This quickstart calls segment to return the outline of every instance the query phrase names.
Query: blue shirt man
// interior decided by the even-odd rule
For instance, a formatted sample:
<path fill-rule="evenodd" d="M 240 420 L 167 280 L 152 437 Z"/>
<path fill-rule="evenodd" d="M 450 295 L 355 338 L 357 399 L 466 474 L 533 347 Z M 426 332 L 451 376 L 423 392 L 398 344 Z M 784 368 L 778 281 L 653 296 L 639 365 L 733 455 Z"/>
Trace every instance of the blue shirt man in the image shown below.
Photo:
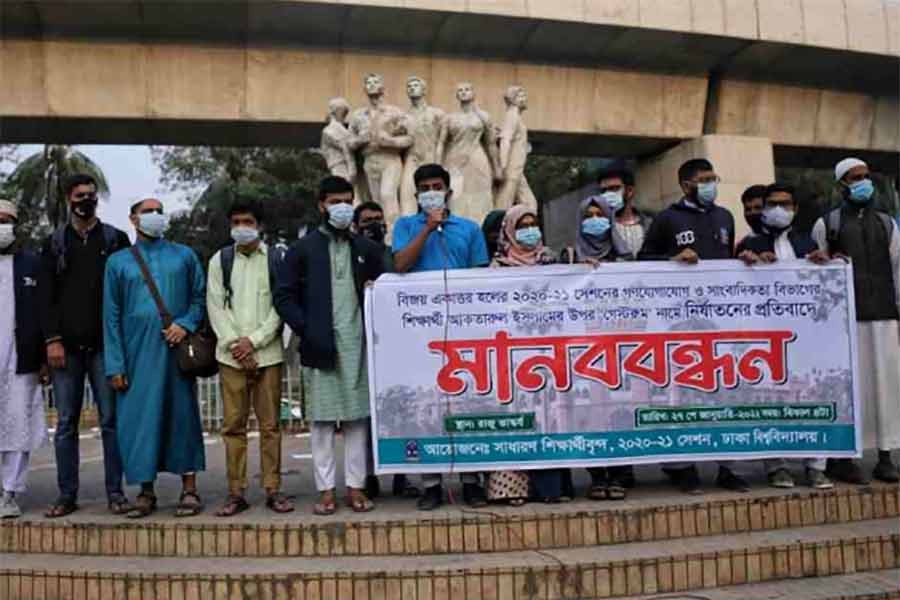
<path fill-rule="evenodd" d="M 448 205 L 452 195 L 450 174 L 438 164 L 427 164 L 418 168 L 413 176 L 416 188 L 416 195 L 420 210 L 417 214 L 401 218 L 395 223 L 393 237 L 395 272 L 400 273 L 482 267 L 487 266 L 489 262 L 485 240 L 479 225 L 472 221 L 449 214 Z M 443 503 L 442 479 L 439 474 L 422 476 L 425 492 L 418 502 L 419 510 L 433 510 Z M 462 474 L 463 498 L 470 507 L 481 507 L 487 504 L 483 488 L 479 485 L 477 476 L 473 474 Z"/>
<path fill-rule="evenodd" d="M 419 213 L 400 218 L 394 225 L 393 246 L 396 271 L 400 273 L 465 268 L 486 267 L 489 263 L 486 245 L 480 226 L 474 222 L 451 214 L 447 207 L 452 197 L 452 190 L 449 186 L 450 174 L 438 165 L 423 165 L 416 173 L 417 196 L 420 207 Z"/>

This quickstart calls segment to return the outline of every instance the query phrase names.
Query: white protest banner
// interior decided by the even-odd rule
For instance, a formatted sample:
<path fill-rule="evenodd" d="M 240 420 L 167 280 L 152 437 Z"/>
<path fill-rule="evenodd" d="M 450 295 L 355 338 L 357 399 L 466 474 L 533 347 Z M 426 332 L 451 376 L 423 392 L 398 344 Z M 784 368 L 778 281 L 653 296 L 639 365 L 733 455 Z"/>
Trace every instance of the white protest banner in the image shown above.
<path fill-rule="evenodd" d="M 369 377 L 376 465 L 378 473 L 451 472 L 649 463 L 698 459 L 748 459 L 774 457 L 857 457 L 861 448 L 857 391 L 855 320 L 852 268 L 839 261 L 823 267 L 799 260 L 751 268 L 736 261 L 708 261 L 692 267 L 666 262 L 612 263 L 598 267 L 566 266 L 483 269 L 382 276 L 366 293 Z"/>

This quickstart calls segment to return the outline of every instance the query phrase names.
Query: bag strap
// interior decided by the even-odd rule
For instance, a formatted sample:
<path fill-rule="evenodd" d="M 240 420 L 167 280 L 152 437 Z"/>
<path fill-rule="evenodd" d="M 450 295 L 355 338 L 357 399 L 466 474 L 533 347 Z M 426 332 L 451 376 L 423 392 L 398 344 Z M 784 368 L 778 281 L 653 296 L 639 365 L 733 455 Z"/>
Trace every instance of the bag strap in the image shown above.
<path fill-rule="evenodd" d="M 146 263 L 141 255 L 137 245 L 133 245 L 130 249 L 141 271 L 144 281 L 154 300 L 164 327 L 167 328 L 172 324 L 173 319 L 166 307 L 156 284 L 150 272 Z"/>
<path fill-rule="evenodd" d="M 235 247 L 232 245 L 224 247 L 220 252 L 220 265 L 222 272 L 222 280 L 224 292 L 224 302 L 225 308 L 231 308 L 232 302 L 233 290 L 231 284 L 231 279 L 235 258 Z"/>

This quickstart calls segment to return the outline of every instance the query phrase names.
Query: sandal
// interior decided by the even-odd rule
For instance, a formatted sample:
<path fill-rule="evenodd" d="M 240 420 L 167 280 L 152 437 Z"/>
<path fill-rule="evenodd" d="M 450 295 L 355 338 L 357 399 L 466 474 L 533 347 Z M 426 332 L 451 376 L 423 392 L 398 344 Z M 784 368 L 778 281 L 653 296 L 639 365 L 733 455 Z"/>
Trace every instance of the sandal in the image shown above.
<path fill-rule="evenodd" d="M 78 510 L 78 505 L 74 500 L 58 499 L 45 513 L 45 517 L 50 518 L 59 518 L 64 517 Z"/>
<path fill-rule="evenodd" d="M 277 513 L 288 513 L 295 510 L 294 503 L 286 496 L 279 492 L 267 495 L 266 505 L 269 509 Z"/>
<path fill-rule="evenodd" d="M 349 494 L 347 500 L 348 505 L 355 513 L 362 513 L 369 512 L 375 508 L 375 504 L 365 496 L 363 490 L 355 488 L 349 488 Z"/>
<path fill-rule="evenodd" d="M 608 500 L 625 500 L 627 491 L 622 482 L 615 480 L 609 482 L 608 489 Z"/>
<path fill-rule="evenodd" d="M 216 516 L 221 517 L 231 517 L 236 515 L 249 509 L 250 506 L 243 496 L 230 495 L 223 506 L 215 513 Z"/>
<path fill-rule="evenodd" d="M 180 518 L 194 516 L 202 512 L 204 506 L 200 497 L 195 490 L 183 490 L 180 495 L 174 516 Z"/>
<path fill-rule="evenodd" d="M 123 496 L 118 496 L 109 500 L 108 507 L 109 512 L 114 515 L 125 515 L 133 510 L 134 506 Z"/>
<path fill-rule="evenodd" d="M 610 491 L 605 482 L 603 483 L 594 484 L 590 487 L 587 498 L 592 500 L 599 501 L 606 500 L 610 498 L 609 492 Z"/>
<path fill-rule="evenodd" d="M 314 505 L 313 511 L 315 515 L 324 516 L 333 515 L 337 510 L 337 503 L 336 503 L 334 490 L 327 490 L 321 493 L 319 502 Z"/>
<path fill-rule="evenodd" d="M 523 506 L 528 501 L 524 498 L 513 498 L 508 501 L 509 506 L 518 507 Z"/>
<path fill-rule="evenodd" d="M 137 519 L 146 517 L 152 514 L 156 509 L 157 503 L 157 499 L 154 494 L 146 492 L 141 492 L 137 497 L 133 507 L 125 516 L 130 519 Z"/>

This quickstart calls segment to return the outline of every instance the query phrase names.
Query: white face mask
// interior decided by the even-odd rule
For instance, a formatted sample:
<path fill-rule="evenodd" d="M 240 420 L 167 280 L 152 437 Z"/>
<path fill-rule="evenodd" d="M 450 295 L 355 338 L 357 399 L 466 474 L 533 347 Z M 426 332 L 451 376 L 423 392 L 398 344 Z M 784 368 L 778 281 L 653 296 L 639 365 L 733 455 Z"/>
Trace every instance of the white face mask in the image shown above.
<path fill-rule="evenodd" d="M 773 229 L 782 230 L 790 226 L 794 219 L 795 215 L 795 211 L 790 211 L 780 206 L 767 207 L 763 212 L 761 218 L 763 224 L 768 227 Z"/>
<path fill-rule="evenodd" d="M 149 213 L 142 213 L 138 215 L 138 229 L 145 235 L 152 238 L 161 238 L 169 226 L 169 219 L 167 215 L 154 212 Z"/>
<path fill-rule="evenodd" d="M 15 224 L 0 224 L 0 249 L 6 250 L 16 241 Z"/>
<path fill-rule="evenodd" d="M 231 228 L 231 236 L 234 242 L 238 245 L 246 245 L 251 244 L 259 239 L 259 232 L 256 228 L 245 226 L 240 226 Z"/>
<path fill-rule="evenodd" d="M 446 205 L 446 192 L 441 190 L 431 190 L 431 191 L 418 192 L 418 202 L 421 208 L 426 212 L 438 209 L 441 210 L 445 209 Z"/>
<path fill-rule="evenodd" d="M 603 193 L 601 197 L 613 212 L 618 212 L 624 205 L 624 194 L 622 190 L 617 191 L 608 191 Z"/>

